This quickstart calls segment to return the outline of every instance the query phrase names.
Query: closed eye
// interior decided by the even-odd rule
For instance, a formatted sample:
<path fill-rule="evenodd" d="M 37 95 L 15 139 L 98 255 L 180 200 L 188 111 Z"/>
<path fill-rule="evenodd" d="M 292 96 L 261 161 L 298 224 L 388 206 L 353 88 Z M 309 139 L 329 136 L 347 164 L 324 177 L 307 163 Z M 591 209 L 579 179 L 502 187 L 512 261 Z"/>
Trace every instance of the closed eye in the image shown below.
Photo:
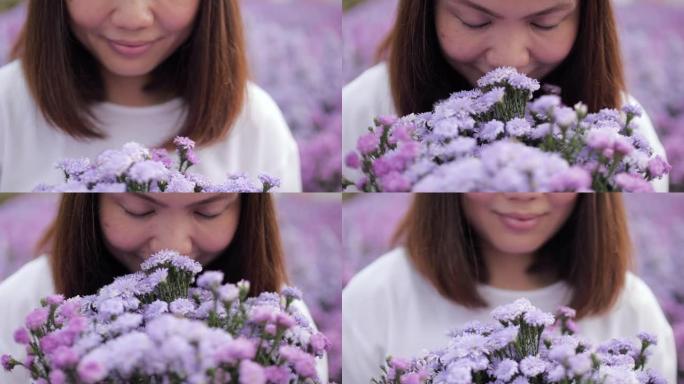
<path fill-rule="evenodd" d="M 150 216 L 156 212 L 153 210 L 142 212 L 135 212 L 124 209 L 125 212 L 129 215 L 135 218 L 144 218 Z"/>
<path fill-rule="evenodd" d="M 536 23 L 531 23 L 531 24 L 534 28 L 546 31 L 555 29 L 558 25 L 559 24 L 547 26 L 538 24 Z"/>
<path fill-rule="evenodd" d="M 195 213 L 199 218 L 207 220 L 210 220 L 218 217 L 221 213 L 212 214 L 201 212 L 197 211 L 199 212 L 195 212 Z"/>
<path fill-rule="evenodd" d="M 471 29 L 482 29 L 490 25 L 491 23 L 492 22 L 487 22 L 479 24 L 471 24 L 464 22 L 466 21 L 461 20 L 462 24 Z"/>

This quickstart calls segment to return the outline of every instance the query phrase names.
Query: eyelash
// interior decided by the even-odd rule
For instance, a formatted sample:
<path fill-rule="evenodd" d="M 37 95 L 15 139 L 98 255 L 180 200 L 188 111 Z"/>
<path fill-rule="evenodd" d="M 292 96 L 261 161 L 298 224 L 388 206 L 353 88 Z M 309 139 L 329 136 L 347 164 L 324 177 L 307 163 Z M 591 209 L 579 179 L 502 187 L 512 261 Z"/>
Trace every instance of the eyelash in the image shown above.
<path fill-rule="evenodd" d="M 476 25 L 472 25 L 467 23 L 463 21 L 460 21 L 468 28 L 476 30 L 485 28 L 491 24 L 491 22 L 487 22 L 482 24 Z M 545 26 L 534 23 L 531 23 L 532 26 L 537 29 L 544 31 L 549 31 L 555 29 L 558 25 L 549 26 Z"/>
<path fill-rule="evenodd" d="M 150 216 L 156 212 L 153 210 L 142 213 L 136 213 L 126 210 L 125 212 L 132 217 L 139 219 L 142 219 Z M 200 218 L 204 220 L 209 220 L 217 218 L 220 214 L 214 214 L 210 215 L 199 212 L 195 212 L 196 215 Z"/>

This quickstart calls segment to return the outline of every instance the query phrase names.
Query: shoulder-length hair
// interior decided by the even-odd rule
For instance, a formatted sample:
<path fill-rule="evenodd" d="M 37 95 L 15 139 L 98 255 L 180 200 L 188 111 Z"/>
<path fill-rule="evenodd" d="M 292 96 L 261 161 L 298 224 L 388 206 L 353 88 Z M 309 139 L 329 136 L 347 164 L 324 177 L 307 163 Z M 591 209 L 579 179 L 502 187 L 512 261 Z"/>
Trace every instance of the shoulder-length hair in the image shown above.
<path fill-rule="evenodd" d="M 229 0 L 201 1 L 191 35 L 176 51 L 152 72 L 151 81 L 145 86 L 145 91 L 154 91 L 180 97 L 185 103 L 187 110 L 185 121 L 178 135 L 190 137 L 200 145 L 212 143 L 226 136 L 230 128 L 241 112 L 246 95 L 248 73 L 242 22 L 238 1 Z M 105 138 L 105 133 L 96 128 L 96 120 L 88 108 L 91 103 L 105 100 L 105 91 L 98 61 L 78 40 L 71 31 L 65 0 L 29 0 L 27 20 L 13 51 L 14 57 L 22 59 L 22 66 L 28 86 L 39 108 L 46 119 L 58 129 L 76 138 L 82 139 Z"/>
<path fill-rule="evenodd" d="M 114 278 L 131 272 L 107 250 L 98 214 L 100 201 L 98 194 L 63 194 L 57 216 L 42 242 L 50 249 L 50 263 L 57 293 L 61 293 L 68 297 L 93 294 L 101 287 L 112 282 Z M 262 292 L 278 292 L 287 281 L 284 258 L 274 205 L 270 194 L 241 194 L 240 199 L 240 219 L 232 241 L 225 251 L 203 268 L 207 270 L 218 270 L 223 272 L 227 282 L 235 283 L 242 279 L 250 281 L 250 295 L 257 295 Z"/>
<path fill-rule="evenodd" d="M 527 273 L 532 273 L 546 269 L 571 286 L 573 294 L 569 305 L 576 309 L 578 317 L 606 312 L 615 303 L 622 289 L 631 258 L 631 245 L 622 198 L 620 194 L 601 193 L 597 194 L 580 194 L 573 211 L 559 231 L 538 250 L 535 261 Z M 487 307 L 487 303 L 478 293 L 476 284 L 488 282 L 488 274 L 480 253 L 478 235 L 467 221 L 463 208 L 462 194 L 416 194 L 408 212 L 398 229 L 394 239 L 404 241 L 411 261 L 418 271 L 429 280 L 441 295 L 452 301 L 470 308 Z"/>
<path fill-rule="evenodd" d="M 402 115 L 431 111 L 435 102 L 447 98 L 451 93 L 474 88 L 465 78 L 450 66 L 441 50 L 435 26 L 435 2 L 440 0 L 400 0 L 394 27 L 379 48 L 378 57 L 387 56 L 392 95 L 397 112 Z M 589 111 L 595 112 L 603 108 L 616 108 L 621 106 L 621 93 L 625 88 L 622 62 L 616 25 L 610 0 L 579 0 L 580 12 L 578 33 L 571 51 L 562 63 L 540 82 L 560 87 L 562 99 L 566 105 L 573 105 L 580 101 L 588 106 Z"/>

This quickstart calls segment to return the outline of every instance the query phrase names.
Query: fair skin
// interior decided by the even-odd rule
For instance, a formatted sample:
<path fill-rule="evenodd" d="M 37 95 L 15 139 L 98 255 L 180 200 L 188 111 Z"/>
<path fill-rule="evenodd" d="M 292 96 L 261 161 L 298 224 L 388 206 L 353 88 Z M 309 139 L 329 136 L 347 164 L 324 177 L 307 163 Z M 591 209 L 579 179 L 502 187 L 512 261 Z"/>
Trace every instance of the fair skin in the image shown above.
<path fill-rule="evenodd" d="M 240 194 L 140 194 L 126 193 L 124 194 L 105 194 L 101 197 L 99 215 L 106 246 L 113 256 L 132 271 L 138 270 L 142 261 L 161 249 L 171 249 L 188 256 L 204 265 L 208 264 L 224 251 L 232 241 L 239 222 L 240 210 Z"/>
<path fill-rule="evenodd" d="M 552 272 L 533 274 L 526 272 L 533 262 L 536 253 L 565 223 L 575 207 L 577 197 L 576 193 L 554 193 L 550 194 L 534 193 L 471 193 L 463 195 L 463 207 L 466 218 L 478 234 L 481 242 L 481 254 L 489 275 L 488 284 L 494 287 L 509 290 L 531 290 L 548 286 L 557 280 Z"/>
<path fill-rule="evenodd" d="M 573 46 L 578 30 L 580 5 L 578 0 L 436 0 L 435 21 L 438 38 L 442 51 L 450 65 L 474 85 L 481 76 L 497 67 L 506 66 L 513 67 L 533 78 L 540 79 L 547 75 L 567 57 Z"/>
<path fill-rule="evenodd" d="M 67 0 L 66 4 L 70 20 L 71 28 L 77 38 L 95 57 L 101 64 L 101 71 L 105 86 L 107 100 L 116 104 L 130 106 L 147 106 L 161 103 L 170 99 L 169 95 L 153 94 L 143 91 L 144 86 L 149 80 L 151 72 L 181 46 L 190 36 L 199 7 L 199 0 Z"/>

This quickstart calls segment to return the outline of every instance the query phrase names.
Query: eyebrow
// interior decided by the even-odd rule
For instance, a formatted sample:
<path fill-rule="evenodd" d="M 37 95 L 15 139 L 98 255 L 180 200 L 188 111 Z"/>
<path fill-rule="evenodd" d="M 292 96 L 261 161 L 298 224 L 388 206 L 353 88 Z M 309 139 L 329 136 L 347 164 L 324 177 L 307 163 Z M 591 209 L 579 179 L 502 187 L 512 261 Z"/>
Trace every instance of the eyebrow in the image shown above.
<path fill-rule="evenodd" d="M 556 5 L 540 11 L 534 13 L 528 16 L 529 17 L 541 16 L 560 11 L 564 10 L 568 10 L 574 7 L 573 2 L 565 1 Z M 494 12 L 484 7 L 469 0 L 455 0 L 458 2 L 469 7 L 487 14 L 498 19 L 503 17 Z"/>
<path fill-rule="evenodd" d="M 228 200 L 229 194 L 222 193 L 217 195 L 216 195 L 191 204 L 190 203 L 189 207 L 195 207 L 211 203 L 216 201 L 223 200 Z M 140 193 L 135 193 L 131 195 L 144 200 L 145 200 L 159 206 L 163 207 L 167 207 L 165 204 L 147 195 Z"/>

